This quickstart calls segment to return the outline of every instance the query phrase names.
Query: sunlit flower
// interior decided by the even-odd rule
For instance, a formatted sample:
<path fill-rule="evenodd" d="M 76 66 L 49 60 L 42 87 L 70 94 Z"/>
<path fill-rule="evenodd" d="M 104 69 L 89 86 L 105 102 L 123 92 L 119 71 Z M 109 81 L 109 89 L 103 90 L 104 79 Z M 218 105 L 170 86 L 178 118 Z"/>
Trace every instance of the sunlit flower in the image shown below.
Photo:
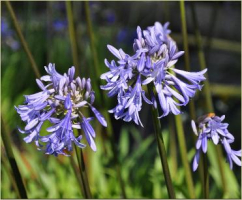
<path fill-rule="evenodd" d="M 57 72 L 53 64 L 49 64 L 49 66 L 45 68 L 48 74 L 35 80 L 42 91 L 34 94 L 25 96 L 25 105 L 19 105 L 16 109 L 21 118 L 26 124 L 24 130 L 19 129 L 20 132 L 27 135 L 24 139 L 25 142 L 29 143 L 34 141 L 39 148 L 43 150 L 43 144 L 46 144 L 45 153 L 48 154 L 52 154 L 56 155 L 61 154 L 67 155 L 64 150 L 71 152 L 73 143 L 82 149 L 87 145 L 81 144 L 82 135 L 79 131 L 75 132 L 74 129 L 83 129 L 86 139 L 92 150 L 96 151 L 96 146 L 93 138 L 95 138 L 95 132 L 89 122 L 95 118 L 85 118 L 82 112 L 83 109 L 90 107 L 96 117 L 102 125 L 106 127 L 107 124 L 104 118 L 93 105 L 95 97 L 95 94 L 91 86 L 91 81 L 92 80 L 78 77 L 74 78 L 75 70 L 74 66 L 69 69 L 67 74 L 62 75 Z M 48 121 L 53 125 L 46 129 L 51 134 L 47 135 L 40 134 L 41 128 L 44 122 Z M 46 86 L 42 81 L 47 82 Z"/>
<path fill-rule="evenodd" d="M 205 80 L 204 74 L 208 69 L 198 72 L 188 72 L 181 70 L 175 69 L 174 66 L 180 56 L 184 54 L 184 51 L 178 51 L 176 43 L 173 40 L 169 35 L 171 31 L 168 28 L 169 23 L 165 23 L 163 27 L 158 21 L 152 26 L 143 31 L 138 25 L 137 29 L 137 37 L 134 41 L 133 45 L 134 55 L 128 55 L 121 49 L 117 49 L 111 45 L 107 45 L 109 51 L 119 60 L 108 62 L 105 58 L 105 65 L 111 70 L 101 75 L 101 79 L 106 79 L 107 84 L 100 88 L 104 90 L 109 90 L 108 95 L 110 97 L 117 95 L 118 99 L 118 105 L 109 112 L 113 112 L 116 119 L 122 119 L 125 121 L 133 121 L 137 124 L 142 125 L 139 114 L 142 108 L 143 99 L 147 104 L 157 104 L 155 99 L 159 99 L 160 107 L 163 113 L 160 117 L 166 116 L 170 113 L 177 115 L 181 113 L 177 106 L 184 106 L 189 102 L 190 98 L 194 97 L 196 90 L 201 90 L 203 86 L 199 83 Z M 152 96 L 152 101 L 146 98 L 143 86 L 149 84 L 152 83 L 155 89 L 154 97 Z"/>
<path fill-rule="evenodd" d="M 232 150 L 229 144 L 234 142 L 234 137 L 228 130 L 228 123 L 223 123 L 221 122 L 225 119 L 224 115 L 220 117 L 216 116 L 215 115 L 214 113 L 210 113 L 210 114 L 203 116 L 198 119 L 198 131 L 195 123 L 192 119 L 191 123 L 193 131 L 198 137 L 198 139 L 196 145 L 196 149 L 197 151 L 195 157 L 194 155 L 193 164 L 193 171 L 197 171 L 196 170 L 198 166 L 200 155 L 201 152 L 206 153 L 207 151 L 207 146 L 208 140 L 211 140 L 215 145 L 222 144 L 227 155 L 227 161 L 229 162 L 231 170 L 233 167 L 233 161 L 236 165 L 241 166 L 241 160 L 237 157 L 241 157 L 241 150 L 237 151 Z"/>

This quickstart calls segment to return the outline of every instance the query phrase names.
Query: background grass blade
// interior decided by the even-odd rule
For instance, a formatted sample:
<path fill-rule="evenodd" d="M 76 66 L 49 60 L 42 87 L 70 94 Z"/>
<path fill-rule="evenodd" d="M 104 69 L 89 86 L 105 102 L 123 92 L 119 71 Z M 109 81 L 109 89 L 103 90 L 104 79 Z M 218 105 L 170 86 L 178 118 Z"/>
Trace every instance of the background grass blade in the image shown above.
<path fill-rule="evenodd" d="M 77 45 L 76 34 L 74 24 L 73 12 L 72 7 L 72 3 L 71 1 L 67 1 L 65 2 L 66 6 L 68 22 L 68 26 L 70 39 L 72 52 L 73 62 L 74 65 L 76 69 L 77 74 L 80 75 L 81 75 L 80 72 L 78 58 L 78 50 Z"/>
<path fill-rule="evenodd" d="M 10 2 L 9 1 L 5 1 L 5 3 L 10 14 L 14 24 L 14 26 L 22 44 L 25 51 L 31 64 L 31 66 L 36 76 L 37 77 L 39 78 L 40 77 L 40 73 L 36 64 L 33 57 L 25 40 L 22 33 L 19 25 L 15 14 Z"/>
<path fill-rule="evenodd" d="M 11 135 L 6 123 L 4 120 L 3 116 L 2 114 L 1 121 L 2 126 L 3 130 L 2 129 L 1 134 L 3 142 L 6 152 L 10 165 L 12 169 L 13 177 L 17 186 L 18 190 L 18 192 L 21 198 L 26 199 L 27 199 L 27 192 L 26 192 L 24 184 L 16 161 L 12 150 L 12 144 L 10 140 L 10 135 Z"/>

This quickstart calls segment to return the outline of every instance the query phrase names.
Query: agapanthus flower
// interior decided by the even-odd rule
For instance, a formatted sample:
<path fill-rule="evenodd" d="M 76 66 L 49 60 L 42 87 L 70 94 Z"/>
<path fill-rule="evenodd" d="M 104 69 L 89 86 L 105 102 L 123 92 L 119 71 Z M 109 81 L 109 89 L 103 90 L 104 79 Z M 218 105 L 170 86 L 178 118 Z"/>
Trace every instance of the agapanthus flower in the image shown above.
<path fill-rule="evenodd" d="M 224 115 L 220 117 L 214 115 L 216 114 L 212 113 L 208 113 L 210 114 L 202 116 L 198 120 L 198 128 L 197 130 L 196 124 L 192 119 L 191 123 L 193 131 L 198 137 L 198 139 L 196 143 L 196 149 L 197 151 L 194 157 L 193 162 L 193 172 L 194 170 L 195 172 L 198 167 L 200 155 L 201 152 L 206 153 L 207 151 L 207 144 L 210 139 L 215 145 L 222 144 L 227 155 L 227 161 L 229 162 L 231 170 L 233 167 L 233 161 L 236 165 L 241 166 L 241 161 L 242 160 L 237 157 L 241 157 L 241 150 L 237 151 L 232 150 L 230 146 L 230 144 L 234 142 L 235 138 L 234 137 L 228 130 L 228 123 L 223 123 L 221 122 L 225 119 L 225 115 Z"/>
<path fill-rule="evenodd" d="M 134 55 L 129 55 L 121 49 L 117 49 L 110 45 L 106 45 L 109 50 L 118 60 L 109 62 L 105 58 L 105 65 L 111 70 L 101 75 L 101 79 L 105 79 L 108 84 L 101 86 L 101 89 L 109 91 L 107 96 L 111 97 L 117 95 L 118 101 L 118 105 L 109 112 L 114 113 L 115 119 L 122 119 L 125 121 L 134 121 L 137 125 L 142 124 L 139 115 L 140 110 L 141 112 L 143 100 L 147 103 L 155 105 L 157 104 L 156 99 L 158 99 L 162 114 L 160 117 L 164 117 L 171 113 L 177 115 L 181 113 L 177 106 L 184 106 L 189 102 L 190 98 L 194 97 L 196 90 L 201 90 L 202 88 L 201 81 L 205 80 L 204 74 L 207 70 L 207 69 L 197 72 L 188 72 L 174 68 L 174 64 L 177 62 L 179 57 L 184 54 L 184 51 L 179 51 L 175 42 L 169 35 L 171 31 L 168 28 L 169 23 L 165 23 L 163 27 L 158 21 L 152 26 L 143 31 L 138 25 L 137 29 L 137 37 L 134 41 L 133 45 Z M 152 84 L 155 89 L 154 97 L 150 100 L 146 97 L 144 87 L 148 84 Z"/>
<path fill-rule="evenodd" d="M 93 138 L 95 138 L 95 132 L 90 123 L 95 117 L 87 118 L 83 115 L 83 110 L 89 107 L 102 125 L 106 127 L 107 124 L 104 118 L 101 114 L 93 105 L 95 98 L 95 94 L 91 86 L 91 82 L 90 78 L 87 79 L 78 77 L 74 79 L 75 67 L 69 68 L 68 73 L 63 75 L 59 74 L 55 69 L 55 64 L 49 64 L 45 69 L 48 75 L 43 76 L 39 79 L 35 79 L 41 90 L 40 92 L 30 95 L 25 95 L 25 105 L 19 105 L 16 109 L 21 118 L 26 124 L 24 130 L 19 129 L 20 132 L 27 135 L 24 139 L 25 143 L 35 142 L 39 149 L 44 150 L 46 154 L 52 154 L 56 155 L 60 154 L 67 155 L 65 152 L 70 152 L 73 148 L 73 143 L 83 149 L 86 145 L 80 142 L 83 136 L 80 131 L 74 131 L 74 129 L 83 129 L 86 140 L 94 152 L 97 149 Z M 45 131 L 41 132 L 42 124 L 48 121 L 52 125 L 45 130 L 49 133 L 47 136 Z M 47 82 L 46 86 L 43 82 Z"/>

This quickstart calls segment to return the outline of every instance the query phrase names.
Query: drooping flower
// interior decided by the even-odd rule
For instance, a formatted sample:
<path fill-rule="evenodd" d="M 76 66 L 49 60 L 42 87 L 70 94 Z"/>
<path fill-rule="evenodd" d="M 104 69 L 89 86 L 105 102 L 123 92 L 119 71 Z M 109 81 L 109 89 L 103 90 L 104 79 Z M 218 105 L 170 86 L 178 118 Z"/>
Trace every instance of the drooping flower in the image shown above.
<path fill-rule="evenodd" d="M 207 69 L 197 72 L 188 72 L 174 68 L 174 64 L 177 62 L 179 57 L 184 54 L 184 51 L 178 51 L 176 43 L 174 41 L 169 35 L 171 31 L 168 28 L 169 23 L 165 23 L 163 27 L 158 21 L 152 26 L 143 31 L 138 25 L 137 29 L 137 37 L 134 41 L 133 45 L 134 55 L 128 55 L 121 49 L 117 49 L 111 45 L 107 45 L 108 50 L 119 60 L 109 62 L 105 58 L 105 65 L 111 70 L 103 74 L 99 77 L 106 80 L 107 84 L 102 86 L 101 89 L 109 91 L 107 96 L 111 97 L 117 95 L 118 101 L 118 105 L 113 109 L 109 111 L 115 114 L 114 115 L 116 119 L 122 119 L 125 121 L 134 121 L 137 125 L 142 124 L 138 113 L 141 111 L 143 101 L 154 106 L 157 104 L 156 99 L 159 100 L 160 107 L 163 113 L 160 117 L 164 117 L 171 113 L 176 115 L 181 113 L 177 106 L 184 106 L 189 102 L 190 98 L 194 97 L 196 90 L 201 90 L 203 86 L 199 83 L 205 80 L 204 74 L 207 70 Z M 146 98 L 144 87 L 148 84 L 153 84 L 155 91 L 154 96 L 151 96 L 152 101 Z"/>
<path fill-rule="evenodd" d="M 50 64 L 45 68 L 48 75 L 43 76 L 39 79 L 35 80 L 42 91 L 34 94 L 25 96 L 25 105 L 19 105 L 16 109 L 21 118 L 26 124 L 24 130 L 19 129 L 20 132 L 27 135 L 23 140 L 28 143 L 35 142 L 39 149 L 42 149 L 45 144 L 45 154 L 52 154 L 56 155 L 61 154 L 67 155 L 64 151 L 71 152 L 73 143 L 83 149 L 86 145 L 80 142 L 83 136 L 80 132 L 76 133 L 75 129 L 83 129 L 85 137 L 92 150 L 96 151 L 96 146 L 93 138 L 95 138 L 95 132 L 89 122 L 94 118 L 88 118 L 84 117 L 82 110 L 90 107 L 95 116 L 102 125 L 106 127 L 107 124 L 104 118 L 101 114 L 93 105 L 95 98 L 95 94 L 91 86 L 91 82 L 90 78 L 87 79 L 78 77 L 74 78 L 75 71 L 74 67 L 69 68 L 68 73 L 63 75 L 59 74 L 55 69 L 54 64 Z M 51 134 L 45 135 L 40 133 L 42 125 L 48 120 L 52 125 L 46 129 Z M 47 82 L 46 86 L 42 81 Z"/>
<path fill-rule="evenodd" d="M 193 131 L 198 137 L 198 139 L 196 145 L 196 149 L 197 151 L 194 157 L 193 162 L 193 172 L 194 170 L 195 172 L 198 167 L 199 160 L 201 152 L 206 153 L 207 151 L 207 146 L 208 140 L 211 140 L 215 145 L 222 144 L 227 155 L 227 161 L 229 162 L 231 170 L 233 167 L 233 161 L 236 165 L 241 166 L 241 161 L 242 160 L 237 157 L 241 157 L 241 150 L 237 151 L 232 150 L 229 144 L 234 142 L 234 137 L 228 130 L 228 123 L 223 123 L 221 122 L 225 119 L 224 115 L 220 117 L 216 116 L 215 115 L 214 113 L 210 113 L 207 115 L 205 115 L 199 118 L 198 119 L 198 131 L 195 123 L 192 119 L 191 123 Z"/>

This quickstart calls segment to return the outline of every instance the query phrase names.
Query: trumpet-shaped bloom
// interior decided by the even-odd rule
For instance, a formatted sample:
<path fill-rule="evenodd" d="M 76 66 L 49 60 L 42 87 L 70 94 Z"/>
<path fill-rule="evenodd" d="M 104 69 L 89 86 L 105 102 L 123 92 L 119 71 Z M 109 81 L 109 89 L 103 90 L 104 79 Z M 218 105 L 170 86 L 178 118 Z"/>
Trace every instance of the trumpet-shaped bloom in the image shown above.
<path fill-rule="evenodd" d="M 164 117 L 171 113 L 176 115 L 181 113 L 177 106 L 185 106 L 189 101 L 195 95 L 196 91 L 202 89 L 201 81 L 205 80 L 204 74 L 207 70 L 206 69 L 199 72 L 188 72 L 174 68 L 174 64 L 178 61 L 178 58 L 184 54 L 184 51 L 178 51 L 176 43 L 173 40 L 169 35 L 171 31 L 168 28 L 169 23 L 164 24 L 163 27 L 158 21 L 154 25 L 142 31 L 138 25 L 137 30 L 137 37 L 134 41 L 133 45 L 134 55 L 129 55 L 121 49 L 117 49 L 111 45 L 107 45 L 107 47 L 112 54 L 117 58 L 117 62 L 113 60 L 109 63 L 105 58 L 105 64 L 109 69 L 107 73 L 102 74 L 100 78 L 106 80 L 107 84 L 102 86 L 101 89 L 109 91 L 107 96 L 111 97 L 117 95 L 118 101 L 118 105 L 109 112 L 114 113 L 115 119 L 122 119 L 125 121 L 133 121 L 137 124 L 142 125 L 139 114 L 142 108 L 143 99 L 147 104 L 152 104 L 156 107 L 157 103 L 156 98 L 158 101 L 163 114 L 159 117 Z M 148 84 L 154 84 L 155 92 L 151 98 L 153 100 L 146 99 L 143 87 Z"/>
<path fill-rule="evenodd" d="M 95 94 L 91 86 L 91 81 L 92 80 L 78 77 L 74 78 L 75 70 L 74 66 L 69 69 L 67 74 L 62 75 L 57 72 L 53 64 L 50 64 L 45 68 L 48 74 L 36 80 L 38 85 L 42 91 L 34 94 L 25 96 L 25 105 L 19 105 L 16 109 L 21 118 L 26 124 L 24 130 L 19 129 L 20 132 L 27 135 L 24 139 L 25 143 L 35 142 L 39 149 L 43 150 L 43 146 L 45 146 L 45 153 L 56 155 L 60 154 L 67 155 L 65 152 L 71 152 L 73 143 L 83 149 L 86 145 L 80 142 L 83 136 L 80 131 L 74 131 L 74 128 L 78 130 L 83 129 L 85 137 L 92 150 L 96 151 L 96 146 L 93 138 L 95 138 L 95 132 L 89 122 L 92 118 L 85 118 L 82 112 L 83 109 L 90 107 L 95 116 L 102 125 L 106 127 L 107 125 L 106 121 L 101 114 L 93 105 L 95 98 Z M 49 134 L 40 134 L 42 124 L 48 120 L 52 125 L 46 129 Z M 43 82 L 47 82 L 46 86 Z"/>
<path fill-rule="evenodd" d="M 193 132 L 198 136 L 198 139 L 196 143 L 196 149 L 197 151 L 194 157 L 193 162 L 193 171 L 197 171 L 196 170 L 198 166 L 200 155 L 201 152 L 206 153 L 207 151 L 207 146 L 208 140 L 212 140 L 212 141 L 215 145 L 222 144 L 227 155 L 227 161 L 229 162 L 231 170 L 233 167 L 233 161 L 236 165 L 241 166 L 241 160 L 237 157 L 241 157 L 241 150 L 237 151 L 232 150 L 229 144 L 234 142 L 234 137 L 228 130 L 228 123 L 223 123 L 221 122 L 225 119 L 224 115 L 220 117 L 216 116 L 212 113 L 209 114 L 204 116 L 203 116 L 198 119 L 199 123 L 198 126 L 198 130 L 195 123 L 192 119 L 191 125 L 192 125 Z"/>

